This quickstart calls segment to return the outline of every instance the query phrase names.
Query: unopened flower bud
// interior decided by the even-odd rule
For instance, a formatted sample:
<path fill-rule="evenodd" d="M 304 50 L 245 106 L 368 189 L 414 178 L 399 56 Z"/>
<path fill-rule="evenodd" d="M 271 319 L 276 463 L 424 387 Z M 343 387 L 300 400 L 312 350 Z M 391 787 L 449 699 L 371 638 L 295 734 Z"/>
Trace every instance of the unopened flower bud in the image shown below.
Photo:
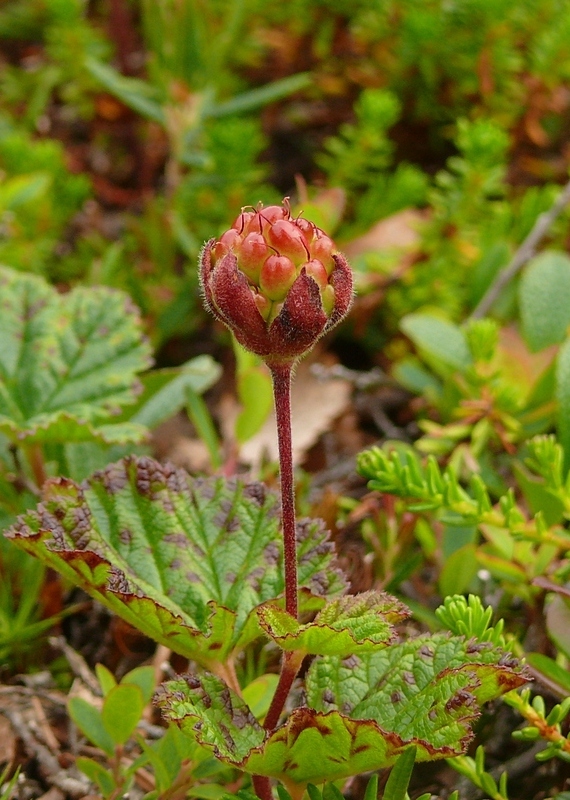
<path fill-rule="evenodd" d="M 262 267 L 259 280 L 259 285 L 262 292 L 269 299 L 275 301 L 281 301 L 285 299 L 288 291 L 293 284 L 297 276 L 295 266 L 291 260 L 286 256 L 273 254 L 267 258 Z"/>
<path fill-rule="evenodd" d="M 200 264 L 201 279 L 206 304 L 213 314 L 230 328 L 243 346 L 261 356 L 269 363 L 293 361 L 309 350 L 321 336 L 337 324 L 347 313 L 353 297 L 352 273 L 346 259 L 337 251 L 331 239 L 317 226 L 301 217 L 293 219 L 287 199 L 281 206 L 259 206 L 254 210 L 243 210 L 230 229 L 217 240 L 208 241 L 202 253 Z"/>

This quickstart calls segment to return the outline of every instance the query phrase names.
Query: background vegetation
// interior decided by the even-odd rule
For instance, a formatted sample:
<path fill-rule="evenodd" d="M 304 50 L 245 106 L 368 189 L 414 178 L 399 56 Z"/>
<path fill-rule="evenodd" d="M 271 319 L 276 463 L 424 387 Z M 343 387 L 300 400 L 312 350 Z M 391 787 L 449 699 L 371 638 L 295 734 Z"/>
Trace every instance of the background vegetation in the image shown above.
<path fill-rule="evenodd" d="M 202 308 L 195 264 L 204 241 L 228 228 L 242 206 L 292 197 L 292 205 L 329 232 L 354 266 L 357 296 L 350 318 L 298 371 L 299 511 L 326 519 L 353 590 L 388 589 L 412 607 L 416 629 L 438 627 L 433 611 L 448 594 L 473 592 L 504 621 L 508 646 L 526 659 L 536 679 L 529 694 L 495 706 L 480 719 L 471 756 L 415 770 L 409 795 L 512 800 L 566 800 L 570 795 L 568 720 L 570 641 L 570 255 L 568 190 L 570 115 L 569 0 L 351 0 L 297 0 L 272 4 L 250 0 L 4 0 L 0 6 L 0 262 L 9 267 L 0 274 L 0 525 L 5 530 L 38 501 L 44 479 L 60 475 L 79 481 L 128 453 L 149 453 L 199 474 L 238 473 L 276 484 L 275 449 L 264 427 L 271 403 L 268 377 L 256 359 L 237 349 Z M 154 685 L 182 663 L 4 540 L 0 542 L 0 716 L 6 798 L 86 798 L 95 784 L 103 797 L 217 797 L 241 788 L 235 772 L 185 748 L 173 731 L 164 738 L 148 702 Z M 249 648 L 239 665 L 240 682 L 268 693 L 276 654 Z M 113 718 L 112 691 L 137 710 L 114 746 L 87 705 Z M 42 305 L 24 357 L 16 364 L 14 331 L 30 297 Z M 357 779 L 341 790 L 360 800 L 366 783 Z M 91 357 L 80 375 L 74 341 Z"/>

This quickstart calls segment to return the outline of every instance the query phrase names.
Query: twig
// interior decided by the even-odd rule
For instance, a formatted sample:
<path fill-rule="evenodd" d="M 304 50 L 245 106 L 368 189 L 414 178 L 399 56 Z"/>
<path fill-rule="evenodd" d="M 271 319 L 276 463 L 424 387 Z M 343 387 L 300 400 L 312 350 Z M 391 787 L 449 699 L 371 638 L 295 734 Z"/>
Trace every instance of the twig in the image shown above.
<path fill-rule="evenodd" d="M 17 711 L 9 709 L 2 709 L 2 713 L 9 721 L 15 733 L 22 740 L 29 755 L 36 758 L 50 784 L 59 788 L 64 792 L 74 797 L 83 797 L 88 789 L 88 782 L 70 776 L 61 768 L 57 759 L 48 748 L 38 741 L 33 735 L 21 714 Z"/>
<path fill-rule="evenodd" d="M 27 698 L 38 697 L 60 707 L 65 707 L 67 702 L 66 698 L 63 694 L 59 694 L 48 690 L 32 688 L 26 686 L 9 685 L 5 686 L 0 686 L 0 698 L 4 696 L 11 698 L 15 695 L 19 695 Z"/>
<path fill-rule="evenodd" d="M 367 371 L 360 371 L 347 368 L 340 364 L 335 364 L 331 366 L 326 366 L 320 363 L 316 363 L 311 366 L 311 372 L 317 379 L 322 381 L 340 379 L 345 380 L 353 384 L 356 389 L 367 390 L 383 386 L 397 386 L 396 382 L 380 369 L 376 367 Z"/>
<path fill-rule="evenodd" d="M 62 636 L 50 637 L 49 642 L 50 645 L 64 654 L 73 673 L 80 678 L 94 695 L 100 697 L 102 694 L 101 688 L 97 679 L 90 669 L 85 659 L 70 646 Z"/>
<path fill-rule="evenodd" d="M 501 270 L 470 316 L 471 319 L 478 319 L 484 316 L 490 309 L 504 288 L 530 258 L 534 256 L 537 248 L 541 241 L 548 232 L 552 224 L 570 201 L 570 181 L 568 181 L 564 188 L 550 209 L 539 215 L 532 229 L 515 253 L 507 266 Z"/>

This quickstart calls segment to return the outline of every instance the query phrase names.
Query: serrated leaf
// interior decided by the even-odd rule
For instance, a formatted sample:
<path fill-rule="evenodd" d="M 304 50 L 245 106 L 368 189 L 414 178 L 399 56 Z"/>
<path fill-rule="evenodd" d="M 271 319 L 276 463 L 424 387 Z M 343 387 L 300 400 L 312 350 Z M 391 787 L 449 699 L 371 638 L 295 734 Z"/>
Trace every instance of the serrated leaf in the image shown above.
<path fill-rule="evenodd" d="M 283 609 L 267 604 L 256 609 L 260 624 L 282 650 L 301 650 L 308 654 L 335 655 L 345 656 L 353 653 L 364 652 L 392 643 L 396 637 L 394 625 L 408 616 L 409 612 L 397 599 L 385 593 L 371 591 L 354 596 L 345 596 L 326 604 L 311 623 L 301 624 Z"/>
<path fill-rule="evenodd" d="M 0 267 L 0 430 L 14 442 L 99 441 L 106 443 L 140 441 L 145 432 L 144 427 L 128 423 L 112 425 L 109 416 L 134 400 L 137 387 L 136 374 L 150 365 L 149 344 L 143 339 L 139 314 L 124 293 L 104 288 L 77 288 L 65 295 L 59 294 L 41 278 Z"/>
<path fill-rule="evenodd" d="M 45 485 L 44 499 L 35 512 L 24 515 L 5 535 L 53 567 L 151 638 L 205 665 L 224 659 L 234 648 L 243 646 L 261 633 L 253 609 L 262 603 L 279 598 L 284 592 L 278 498 L 259 484 L 247 484 L 234 480 L 193 478 L 185 472 L 144 457 L 129 457 L 102 470 L 80 485 L 68 479 L 52 480 Z M 323 598 L 343 593 L 346 585 L 334 563 L 333 548 L 320 521 L 299 521 L 298 534 L 300 605 L 322 607 Z"/>
<path fill-rule="evenodd" d="M 463 754 L 472 736 L 471 725 L 479 713 L 479 705 L 525 683 L 526 675 L 516 660 L 490 644 L 442 634 L 436 634 L 345 659 L 336 656 L 316 657 L 307 675 L 307 700 L 310 706 L 295 709 L 285 724 L 272 733 L 264 732 L 243 701 L 215 676 L 186 676 L 164 684 L 159 693 L 158 702 L 167 718 L 175 722 L 204 746 L 212 748 L 217 757 L 247 772 L 301 784 L 331 781 L 389 766 L 409 747 L 417 747 L 417 760 L 423 761 Z"/>
<path fill-rule="evenodd" d="M 232 763 L 238 763 L 246 759 L 251 750 L 261 745 L 267 735 L 255 718 L 243 699 L 225 685 L 222 680 L 212 674 L 206 673 L 199 676 L 187 674 L 167 682 L 160 687 L 155 697 L 155 701 L 169 721 L 178 723 L 183 732 L 190 733 L 199 743 L 212 749 L 216 756 Z"/>
<path fill-rule="evenodd" d="M 524 683 L 527 677 L 519 663 L 508 654 L 489 643 L 439 633 L 429 636 L 422 636 L 377 651 L 343 659 L 329 656 L 315 659 L 307 674 L 307 699 L 311 706 L 324 711 L 336 708 L 357 718 L 372 718 L 388 730 L 393 730 L 409 742 L 419 745 L 418 759 L 422 761 L 421 740 L 437 748 L 456 747 L 465 737 L 470 738 L 467 723 L 478 715 L 477 706 Z"/>
<path fill-rule="evenodd" d="M 538 351 L 550 345 L 560 343 L 565 337 L 570 321 L 570 258 L 564 252 L 546 251 L 530 260 L 520 280 L 519 296 L 522 330 L 525 339 L 532 351 Z"/>
<path fill-rule="evenodd" d="M 212 748 L 217 757 L 250 773 L 269 776 L 301 784 L 320 783 L 386 765 L 387 744 L 379 735 L 375 723 L 350 720 L 335 712 L 323 714 L 308 708 L 295 709 L 286 724 L 270 735 L 261 728 L 243 701 L 218 678 L 207 674 L 200 677 L 187 676 L 165 683 L 156 699 L 166 717 L 203 745 Z"/>

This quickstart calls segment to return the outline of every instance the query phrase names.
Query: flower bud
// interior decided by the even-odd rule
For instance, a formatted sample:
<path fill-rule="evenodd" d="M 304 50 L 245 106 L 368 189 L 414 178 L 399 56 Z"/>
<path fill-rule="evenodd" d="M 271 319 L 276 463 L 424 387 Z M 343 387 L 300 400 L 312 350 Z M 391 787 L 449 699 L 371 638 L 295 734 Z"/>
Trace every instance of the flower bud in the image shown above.
<path fill-rule="evenodd" d="M 297 276 L 295 266 L 291 260 L 286 256 L 273 254 L 267 258 L 262 267 L 259 280 L 259 285 L 262 292 L 266 297 L 273 301 L 280 301 L 285 299 L 288 291 L 293 284 Z"/>
<path fill-rule="evenodd" d="M 271 206 L 242 211 L 231 228 L 217 240 L 210 240 L 204 247 L 200 262 L 200 272 L 205 302 L 210 311 L 230 328 L 243 346 L 263 357 L 268 363 L 291 362 L 306 353 L 321 336 L 337 324 L 348 313 L 353 297 L 352 272 L 345 258 L 337 252 L 331 239 L 313 223 L 303 218 L 293 218 L 286 198 L 281 206 Z"/>

